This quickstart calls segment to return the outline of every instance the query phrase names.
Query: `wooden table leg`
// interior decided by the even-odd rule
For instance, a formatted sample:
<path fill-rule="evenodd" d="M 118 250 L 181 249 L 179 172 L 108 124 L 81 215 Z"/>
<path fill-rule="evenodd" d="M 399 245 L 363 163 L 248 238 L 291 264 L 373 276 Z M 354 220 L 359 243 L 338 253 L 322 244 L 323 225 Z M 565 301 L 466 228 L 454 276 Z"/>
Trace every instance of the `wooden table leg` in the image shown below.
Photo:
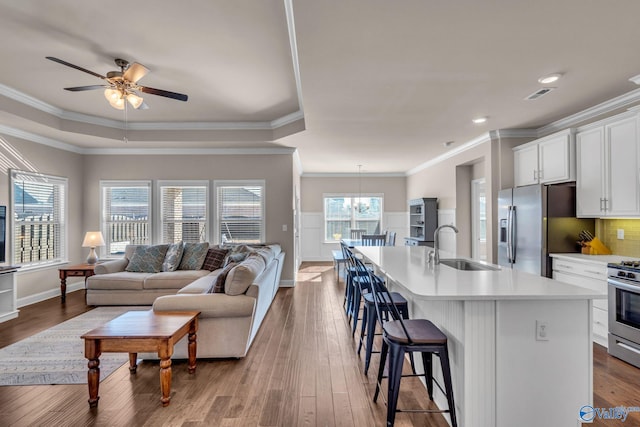
<path fill-rule="evenodd" d="M 161 397 L 161 401 L 163 406 L 168 406 L 170 403 L 170 394 L 171 384 L 172 370 L 171 366 L 172 362 L 170 357 L 160 359 L 160 375 Z"/>
<path fill-rule="evenodd" d="M 189 363 L 188 368 L 188 372 L 191 374 L 195 373 L 196 367 L 197 341 L 197 337 L 196 333 L 197 327 L 197 318 L 195 318 L 191 323 L 189 332 L 188 337 L 188 361 Z"/>
<path fill-rule="evenodd" d="M 130 374 L 136 374 L 137 370 L 137 353 L 129 353 L 129 368 Z"/>
<path fill-rule="evenodd" d="M 88 400 L 90 408 L 94 408 L 98 406 L 99 394 L 98 396 L 99 388 L 100 371 L 99 364 L 99 357 L 101 353 L 99 341 L 95 340 L 85 339 L 85 357 L 89 358 L 88 367 L 88 373 L 87 377 L 88 381 L 89 396 L 89 400 Z"/>
<path fill-rule="evenodd" d="M 60 271 L 60 277 L 61 285 L 60 283 L 61 295 L 61 303 L 65 303 L 66 297 L 66 274 L 64 271 Z"/>

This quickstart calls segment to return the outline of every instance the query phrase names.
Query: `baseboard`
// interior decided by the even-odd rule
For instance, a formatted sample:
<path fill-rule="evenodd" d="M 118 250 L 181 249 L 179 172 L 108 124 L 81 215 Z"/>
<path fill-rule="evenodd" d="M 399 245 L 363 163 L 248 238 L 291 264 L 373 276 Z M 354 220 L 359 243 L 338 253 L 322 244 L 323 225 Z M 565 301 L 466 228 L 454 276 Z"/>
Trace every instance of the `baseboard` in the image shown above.
<path fill-rule="evenodd" d="M 280 287 L 295 287 L 295 281 L 293 280 L 281 280 L 279 286 Z"/>
<path fill-rule="evenodd" d="M 27 297 L 17 299 L 17 306 L 18 308 L 22 307 L 47 300 L 53 298 L 60 298 L 60 291 L 59 287 L 39 293 L 31 295 Z M 84 280 L 76 283 L 71 284 L 67 284 L 67 288 L 66 292 L 67 294 L 75 291 L 84 289 L 85 287 Z"/>

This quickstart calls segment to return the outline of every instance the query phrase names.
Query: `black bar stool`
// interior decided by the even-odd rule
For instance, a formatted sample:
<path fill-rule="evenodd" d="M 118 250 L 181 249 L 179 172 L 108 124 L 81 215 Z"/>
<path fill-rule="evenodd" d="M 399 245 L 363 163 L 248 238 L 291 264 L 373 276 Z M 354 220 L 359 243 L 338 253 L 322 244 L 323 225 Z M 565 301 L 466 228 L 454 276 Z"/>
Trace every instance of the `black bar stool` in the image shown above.
<path fill-rule="evenodd" d="M 364 304 L 359 343 L 357 353 L 359 356 L 365 339 L 365 361 L 364 374 L 367 375 L 372 352 L 379 353 L 379 351 L 374 351 L 373 346 L 377 321 L 377 317 L 375 307 L 374 297 L 370 290 L 370 284 L 368 284 L 368 293 L 363 293 L 363 298 Z M 409 319 L 408 304 L 407 300 L 398 292 L 390 292 L 389 294 L 391 299 L 390 303 L 397 307 L 400 314 L 403 319 Z M 360 274 L 370 274 L 362 262 L 357 260 L 356 266 Z M 415 374 L 415 368 L 413 354 L 409 353 L 413 373 Z M 386 311 L 382 313 L 386 320 L 390 314 Z M 377 279 L 381 279 L 376 276 Z"/>
<path fill-rule="evenodd" d="M 384 377 L 384 369 L 387 358 L 389 359 L 388 376 L 387 409 L 387 426 L 393 426 L 396 412 L 403 412 L 397 406 L 405 352 L 421 352 L 425 373 L 420 375 L 425 377 L 429 398 L 433 401 L 433 383 L 438 386 L 446 396 L 449 409 L 443 410 L 413 410 L 409 412 L 432 412 L 449 413 L 452 427 L 457 427 L 457 423 L 449 361 L 447 339 L 446 335 L 431 322 L 425 319 L 403 319 L 395 305 L 391 301 L 388 290 L 382 280 L 375 275 L 370 274 L 373 295 L 378 321 L 382 324 L 383 340 L 376 389 L 373 399 L 375 403 L 380 392 L 381 382 Z M 444 378 L 444 390 L 433 377 L 432 368 L 432 354 L 439 356 Z M 390 313 L 393 320 L 384 322 L 384 312 Z"/>

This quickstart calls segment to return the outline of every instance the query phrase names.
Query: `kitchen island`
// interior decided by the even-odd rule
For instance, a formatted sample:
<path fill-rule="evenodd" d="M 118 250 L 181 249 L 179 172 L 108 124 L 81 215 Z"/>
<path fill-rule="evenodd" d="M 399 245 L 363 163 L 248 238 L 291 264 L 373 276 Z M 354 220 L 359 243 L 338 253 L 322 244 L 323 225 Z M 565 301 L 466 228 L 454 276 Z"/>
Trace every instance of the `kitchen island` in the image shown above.
<path fill-rule="evenodd" d="M 429 248 L 416 246 L 355 247 L 376 269 L 377 273 L 386 278 L 390 289 L 401 292 L 409 302 L 410 317 L 429 319 L 448 336 L 453 386 L 459 425 L 468 427 L 579 426 L 579 409 L 592 403 L 593 366 L 591 336 L 592 299 L 606 298 L 606 294 L 518 271 L 487 265 L 492 270 L 474 271 L 458 270 L 443 264 L 427 263 Z M 440 408 L 447 407 L 444 395 L 436 388 L 434 399 Z M 441 252 L 442 260 L 455 256 Z"/>

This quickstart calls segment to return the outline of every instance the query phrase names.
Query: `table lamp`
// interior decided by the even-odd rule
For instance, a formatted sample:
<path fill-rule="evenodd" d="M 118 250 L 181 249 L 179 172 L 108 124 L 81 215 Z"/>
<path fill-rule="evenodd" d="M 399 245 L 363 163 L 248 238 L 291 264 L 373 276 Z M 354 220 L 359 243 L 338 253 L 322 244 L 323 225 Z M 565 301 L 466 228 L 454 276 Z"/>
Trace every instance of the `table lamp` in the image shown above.
<path fill-rule="evenodd" d="M 98 261 L 98 257 L 95 251 L 96 246 L 106 246 L 102 233 L 99 231 L 90 231 L 85 234 L 84 240 L 81 247 L 89 247 L 90 251 L 88 257 L 86 261 L 89 264 L 94 264 Z"/>

